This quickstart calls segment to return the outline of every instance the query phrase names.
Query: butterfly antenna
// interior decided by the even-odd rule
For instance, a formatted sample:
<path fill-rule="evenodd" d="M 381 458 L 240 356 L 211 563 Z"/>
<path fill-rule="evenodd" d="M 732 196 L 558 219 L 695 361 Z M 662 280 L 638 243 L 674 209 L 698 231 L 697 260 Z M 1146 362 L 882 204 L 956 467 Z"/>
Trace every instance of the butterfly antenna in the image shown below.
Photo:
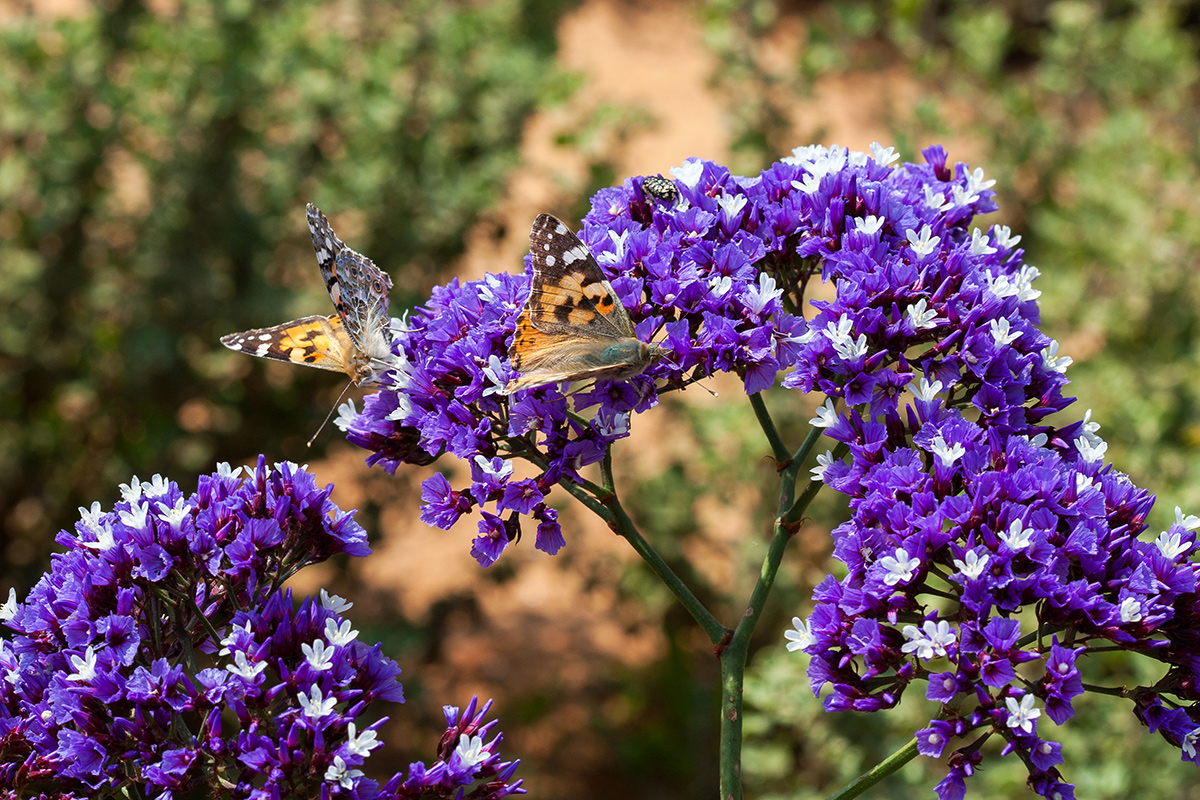
<path fill-rule="evenodd" d="M 308 442 L 306 446 L 310 448 L 323 429 L 330 420 L 348 391 L 354 384 L 352 380 L 342 391 L 325 418 L 312 437 Z"/>

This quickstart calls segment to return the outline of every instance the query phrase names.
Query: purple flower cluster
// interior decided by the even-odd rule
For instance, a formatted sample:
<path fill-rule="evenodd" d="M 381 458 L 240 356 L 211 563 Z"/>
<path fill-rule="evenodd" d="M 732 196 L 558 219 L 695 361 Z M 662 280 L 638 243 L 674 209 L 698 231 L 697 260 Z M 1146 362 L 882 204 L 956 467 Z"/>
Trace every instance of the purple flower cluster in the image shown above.
<path fill-rule="evenodd" d="M 760 187 L 770 196 L 792 196 L 787 187 L 800 189 L 795 214 L 773 223 L 780 236 L 798 238 L 797 253 L 818 260 L 837 297 L 819 308 L 800 341 L 801 355 L 782 385 L 829 396 L 813 421 L 850 456 L 821 455 L 813 477 L 849 497 L 852 518 L 834 531 L 834 556 L 846 566 L 845 578 L 828 577 L 814 590 L 815 612 L 787 638 L 812 656 L 809 673 L 814 693 L 829 687 L 827 710 L 877 710 L 894 706 L 913 679 L 927 681 L 926 698 L 941 705 L 939 715 L 918 736 L 921 753 L 940 758 L 953 738 L 972 737 L 949 757 L 951 772 L 938 788 L 940 798 L 959 798 L 981 757 L 980 741 L 997 734 L 1028 767 L 1030 787 L 1045 797 L 1071 798 L 1074 789 L 1060 777 L 1061 746 L 1038 737 L 1037 720 L 1042 713 L 1060 725 L 1073 715 L 1072 700 L 1085 690 L 1076 660 L 1098 644 L 1142 652 L 1171 665 L 1164 681 L 1140 693 L 1135 710 L 1144 721 L 1196 761 L 1200 663 L 1195 532 L 1200 520 L 1181 517 L 1153 542 L 1140 539 L 1153 498 L 1102 461 L 1106 447 L 1089 416 L 1059 428 L 1044 422 L 1072 401 L 1062 395 L 1069 358 L 1057 356 L 1057 345 L 1038 330 L 1036 268 L 1026 265 L 1007 229 L 968 230 L 973 214 L 995 209 L 981 171 L 947 167 L 940 147 L 926 151 L 927 164 L 888 171 L 880 158 L 807 148 L 764 173 Z"/>
<path fill-rule="evenodd" d="M 811 619 L 799 623 L 790 647 L 810 652 L 813 690 L 831 687 L 827 708 L 873 710 L 894 706 L 909 681 L 922 679 L 941 712 L 920 735 L 922 753 L 941 757 L 956 737 L 976 737 L 949 754 L 951 773 L 938 789 L 943 798 L 958 797 L 981 758 L 980 739 L 997 735 L 1028 765 L 1031 786 L 1047 797 L 1069 797 L 1073 789 L 1059 777 L 1060 747 L 1037 736 L 1040 714 L 1063 723 L 1084 686 L 1076 662 L 1098 644 L 1143 652 L 1170 665 L 1162 682 L 1134 693 L 1137 715 L 1196 760 L 1200 628 L 1194 518 L 1183 518 L 1152 542 L 1141 537 L 1153 498 L 1103 462 L 1106 447 L 1090 417 L 1055 426 L 1049 418 L 1073 402 L 1063 395 L 1069 358 L 1039 328 L 1037 275 L 1007 227 L 971 228 L 975 216 L 996 210 L 990 181 L 962 164 L 950 166 L 940 146 L 924 151 L 925 163 L 897 165 L 893 151 L 874 145 L 870 154 L 818 147 L 801 148 L 751 179 L 695 158 L 672 172 L 677 198 L 661 182 L 648 194 L 639 178 L 596 194 L 581 233 L 645 341 L 658 340 L 668 356 L 638 377 L 565 397 L 558 385 L 503 395 L 513 371 L 506 357 L 517 316 L 528 295 L 530 276 L 490 275 L 481 281 L 444 286 L 400 329 L 395 382 L 368 398 L 363 413 L 342 418 L 350 438 L 391 471 L 401 463 L 428 464 L 448 451 L 470 463 L 472 482 L 456 488 L 440 473 L 424 482 L 422 517 L 444 530 L 476 511 L 479 531 L 472 553 L 486 567 L 520 534 L 522 516 L 538 521 L 537 548 L 553 554 L 565 543 L 545 494 L 554 483 L 581 482 L 580 468 L 602 459 L 609 444 L 629 433 L 630 416 L 656 405 L 658 393 L 718 371 L 737 372 L 748 394 L 781 385 L 827 396 L 813 422 L 840 445 L 819 457 L 813 477 L 849 497 L 853 517 L 834 532 L 835 556 L 846 565 L 846 576 L 821 583 Z M 837 291 L 807 322 L 801 315 L 808 281 L 817 274 Z M 534 477 L 519 477 L 512 465 L 519 457 L 534 465 Z"/>
<path fill-rule="evenodd" d="M 61 532 L 56 541 L 65 549 L 22 603 L 13 591 L 0 609 L 0 620 L 13 634 L 0 639 L 0 781 L 6 796 L 122 796 L 134 785 L 139 793 L 166 799 L 189 796 L 200 787 L 248 798 L 311 797 L 442 797 L 441 790 L 401 793 L 405 780 L 399 773 L 382 789 L 356 769 L 379 743 L 375 733 L 386 717 L 359 728 L 359 718 L 380 702 L 404 702 L 396 663 L 362 642 L 342 613 L 350 604 L 328 594 L 296 604 L 279 585 L 299 568 L 337 553 L 368 554 L 364 529 L 328 499 L 333 486 L 318 488 L 311 474 L 289 463 L 268 468 L 262 458 L 246 478 L 224 465 L 186 497 L 175 483 L 160 478 L 121 486 L 123 499 L 109 512 L 94 503 L 71 532 Z M 478 796 L 497 798 L 521 789 L 507 782 L 516 764 L 499 764 L 492 740 L 474 773 L 461 764 L 450 778 L 465 786 L 481 775 L 497 784 Z"/>
<path fill-rule="evenodd" d="M 468 797 L 472 800 L 499 800 L 510 795 L 525 793 L 521 780 L 509 782 L 519 763 L 502 761 L 497 747 L 504 737 L 500 732 L 485 742 L 496 724 L 495 720 L 484 722 L 492 703 L 489 699 L 481 708 L 474 696 L 465 710 L 450 705 L 443 708 L 447 727 L 437 746 L 437 760 L 430 768 L 420 761 L 410 765 L 407 780 L 401 781 L 398 777 L 385 786 L 379 797 L 406 800 L 422 798 Z M 464 787 L 476 787 L 467 793 Z"/>

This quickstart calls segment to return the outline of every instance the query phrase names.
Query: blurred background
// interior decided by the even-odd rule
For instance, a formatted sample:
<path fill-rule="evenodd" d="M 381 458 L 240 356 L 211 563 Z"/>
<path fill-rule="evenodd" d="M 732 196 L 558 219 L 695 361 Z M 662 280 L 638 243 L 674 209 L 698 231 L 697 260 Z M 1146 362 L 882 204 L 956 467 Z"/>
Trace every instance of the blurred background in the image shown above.
<path fill-rule="evenodd" d="M 800 144 L 897 145 L 906 161 L 934 142 L 995 180 L 1002 211 L 982 221 L 1011 225 L 1041 273 L 1043 325 L 1073 359 L 1074 417 L 1091 407 L 1116 465 L 1159 496 L 1152 532 L 1168 525 L 1176 505 L 1200 514 L 1200 2 L 894 0 L 890 2 L 723 0 L 690 3 L 550 0 L 259 2 L 247 0 L 0 1 L 0 592 L 24 594 L 48 564 L 55 532 L 73 526 L 79 506 L 117 501 L 119 483 L 161 472 L 188 489 L 218 461 L 305 461 L 372 533 L 374 556 L 310 568 L 295 581 L 300 593 L 325 587 L 355 601 L 355 625 L 402 664 L 408 703 L 396 710 L 369 765 L 377 778 L 431 755 L 444 704 L 463 705 L 473 692 L 496 699 L 508 757 L 519 757 L 531 796 L 543 798 L 710 798 L 715 782 L 717 668 L 708 643 L 621 541 L 559 496 L 568 547 L 551 559 L 522 544 L 485 572 L 468 556 L 472 525 L 441 533 L 418 521 L 417 488 L 433 467 L 382 474 L 329 428 L 310 451 L 304 446 L 344 384 L 333 375 L 239 356 L 218 345 L 219 335 L 329 310 L 305 228 L 304 203 L 316 202 L 344 239 L 393 275 L 392 314 L 420 303 L 434 283 L 519 268 L 531 219 L 546 210 L 578 224 L 590 193 L 634 175 L 662 173 L 696 155 L 751 175 Z M 692 392 L 642 416 L 614 457 L 631 513 L 646 535 L 725 621 L 736 620 L 762 557 L 775 485 L 767 448 L 736 383 L 713 382 L 721 397 Z M 747 688 L 745 778 L 750 797 L 821 798 L 900 746 L 931 714 L 919 691 L 888 715 L 824 715 L 808 690 L 803 656 L 784 653 L 782 633 L 828 568 L 829 532 L 845 511 L 833 495 L 820 497 L 790 551 L 755 645 Z M 1200 782 L 1159 737 L 1146 735 L 1123 702 L 1087 700 L 1067 728 L 1042 732 L 1064 743 L 1064 773 L 1086 798 L 1200 798 Z M 919 759 L 876 790 L 875 797 L 928 797 L 945 768 Z M 1026 797 L 1021 765 L 990 757 L 972 789 L 982 797 Z M 792 443 L 798 442 L 819 399 L 774 392 L 766 400 Z M 1111 685 L 1154 681 L 1153 665 L 1093 658 L 1091 680 Z"/>

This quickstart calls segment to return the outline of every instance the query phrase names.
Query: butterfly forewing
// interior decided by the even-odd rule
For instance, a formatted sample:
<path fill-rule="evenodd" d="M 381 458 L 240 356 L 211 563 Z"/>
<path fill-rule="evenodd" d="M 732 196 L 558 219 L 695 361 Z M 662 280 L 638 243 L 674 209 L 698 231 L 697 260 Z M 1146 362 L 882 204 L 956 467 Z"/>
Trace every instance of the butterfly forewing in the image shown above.
<path fill-rule="evenodd" d="M 374 335 L 386 332 L 388 321 L 388 293 L 392 285 L 391 279 L 368 258 L 350 248 L 336 235 L 324 214 L 310 203 L 307 207 L 307 216 L 313 245 L 328 293 L 345 325 L 347 333 L 353 342 L 361 348 L 367 347 L 368 340 Z"/>
<path fill-rule="evenodd" d="M 531 294 L 528 305 L 533 325 L 543 331 L 595 338 L 615 338 L 634 337 L 633 327 L 625 310 L 585 245 L 563 222 L 548 214 L 541 214 L 536 219 L 530 232 L 530 250 L 534 271 Z"/>

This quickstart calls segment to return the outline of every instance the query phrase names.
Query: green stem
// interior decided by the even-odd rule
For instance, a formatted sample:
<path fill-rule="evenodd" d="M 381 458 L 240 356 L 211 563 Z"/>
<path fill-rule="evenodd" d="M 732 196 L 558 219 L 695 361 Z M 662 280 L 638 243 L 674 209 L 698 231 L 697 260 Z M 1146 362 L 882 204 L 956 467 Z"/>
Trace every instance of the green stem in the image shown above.
<path fill-rule="evenodd" d="M 748 397 L 760 425 L 772 449 L 776 461 L 781 470 L 792 463 L 792 455 L 783 442 L 768 411 L 760 393 L 756 393 Z"/>
<path fill-rule="evenodd" d="M 903 747 L 882 762 L 830 797 L 826 800 L 849 800 L 858 796 L 879 782 L 884 778 L 894 773 L 914 758 L 918 754 L 917 741 L 914 737 Z"/>
<path fill-rule="evenodd" d="M 795 498 L 797 475 L 802 463 L 789 457 L 789 463 L 781 470 L 779 504 L 772 537 L 760 569 L 760 573 L 743 614 L 727 645 L 720 653 L 722 688 L 719 761 L 720 793 L 721 800 L 738 800 L 742 797 L 741 774 L 741 761 L 744 677 L 750 640 L 774 583 L 788 542 L 794 533 L 796 527 L 788 523 L 786 517 L 797 505 Z M 810 493 L 815 494 L 815 490 L 810 485 Z"/>
<path fill-rule="evenodd" d="M 604 487 L 582 479 L 579 483 L 563 478 L 558 483 L 609 525 L 611 529 L 626 540 L 692 616 L 715 645 L 726 638 L 728 631 L 707 609 L 703 604 L 641 535 L 622 507 L 616 495 L 612 477 L 611 448 L 608 448 L 601 466 Z M 545 469 L 545 463 L 539 459 L 530 457 L 531 461 Z"/>

